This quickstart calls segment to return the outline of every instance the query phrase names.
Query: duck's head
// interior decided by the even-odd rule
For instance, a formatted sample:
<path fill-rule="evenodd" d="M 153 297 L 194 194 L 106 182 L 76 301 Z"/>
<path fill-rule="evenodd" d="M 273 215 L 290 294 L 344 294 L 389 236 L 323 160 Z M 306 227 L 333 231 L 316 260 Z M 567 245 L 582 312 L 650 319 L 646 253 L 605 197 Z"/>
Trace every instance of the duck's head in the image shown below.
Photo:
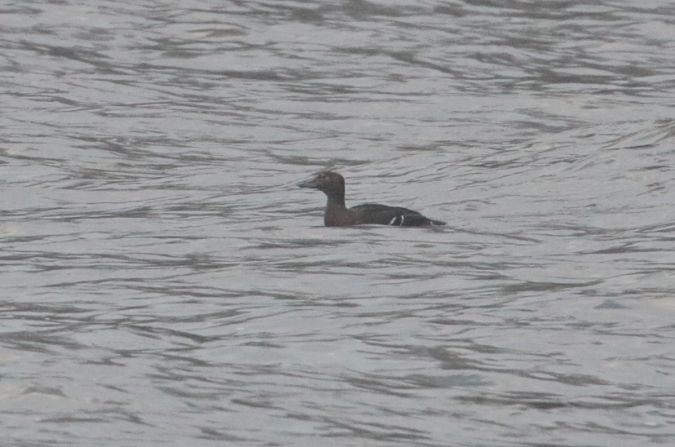
<path fill-rule="evenodd" d="M 344 178 L 340 174 L 329 171 L 323 171 L 318 173 L 312 178 L 298 184 L 299 187 L 316 189 L 320 190 L 329 196 L 344 196 L 345 186 Z"/>

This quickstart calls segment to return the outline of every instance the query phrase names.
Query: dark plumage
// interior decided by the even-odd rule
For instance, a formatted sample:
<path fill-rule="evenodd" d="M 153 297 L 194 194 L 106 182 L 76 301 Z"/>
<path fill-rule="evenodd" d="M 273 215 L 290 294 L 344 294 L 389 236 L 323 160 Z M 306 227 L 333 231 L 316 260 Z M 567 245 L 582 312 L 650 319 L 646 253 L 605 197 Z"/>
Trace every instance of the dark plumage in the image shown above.
<path fill-rule="evenodd" d="M 328 199 L 324 217 L 324 225 L 329 226 L 347 226 L 367 224 L 376 224 L 402 226 L 414 226 L 445 225 L 446 222 L 430 219 L 415 211 L 400 207 L 395 207 L 378 204 L 362 204 L 348 209 L 345 205 L 345 180 L 340 174 L 328 171 L 317 173 L 312 179 L 297 184 L 301 187 L 317 189 L 325 193 Z"/>

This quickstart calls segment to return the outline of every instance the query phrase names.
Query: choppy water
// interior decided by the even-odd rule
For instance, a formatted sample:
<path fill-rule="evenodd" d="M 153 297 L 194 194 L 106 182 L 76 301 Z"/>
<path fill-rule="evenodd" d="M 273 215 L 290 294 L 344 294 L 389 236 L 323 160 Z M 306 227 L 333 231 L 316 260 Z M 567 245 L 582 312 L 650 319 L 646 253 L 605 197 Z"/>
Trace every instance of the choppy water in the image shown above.
<path fill-rule="evenodd" d="M 670 1 L 289 1 L 89 1 L 7 2 L 0 12 L 1 71 L 0 160 L 2 218 L 0 222 L 0 429 L 3 446 L 560 446 L 675 445 L 675 4 Z M 349 203 L 375 201 L 406 206 L 450 223 L 445 229 L 323 228 L 321 193 L 296 188 L 294 183 L 327 166 L 347 176 Z"/>

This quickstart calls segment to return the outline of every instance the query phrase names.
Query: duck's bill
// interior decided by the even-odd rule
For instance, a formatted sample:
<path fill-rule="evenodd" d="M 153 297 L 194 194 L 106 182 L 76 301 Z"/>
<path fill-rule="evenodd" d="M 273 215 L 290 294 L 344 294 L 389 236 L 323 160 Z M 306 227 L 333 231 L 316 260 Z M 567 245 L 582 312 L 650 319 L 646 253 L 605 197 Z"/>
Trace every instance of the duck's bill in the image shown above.
<path fill-rule="evenodd" d="M 318 184 L 317 184 L 315 179 L 313 178 L 301 182 L 296 185 L 303 188 L 311 188 L 316 189 L 318 188 Z"/>

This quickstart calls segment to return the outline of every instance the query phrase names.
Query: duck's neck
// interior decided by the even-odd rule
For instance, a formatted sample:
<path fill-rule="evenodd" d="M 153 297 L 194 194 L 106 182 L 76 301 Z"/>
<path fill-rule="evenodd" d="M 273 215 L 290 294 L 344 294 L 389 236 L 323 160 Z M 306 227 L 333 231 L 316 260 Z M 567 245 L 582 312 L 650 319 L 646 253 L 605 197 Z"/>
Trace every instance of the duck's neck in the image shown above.
<path fill-rule="evenodd" d="M 327 205 L 327 209 L 342 210 L 346 208 L 344 194 L 339 195 L 337 194 L 333 194 L 328 196 Z"/>
<path fill-rule="evenodd" d="M 344 195 L 330 195 L 328 198 L 324 218 L 324 222 L 326 226 L 337 226 L 344 225 L 349 217 L 349 213 L 346 209 Z"/>

